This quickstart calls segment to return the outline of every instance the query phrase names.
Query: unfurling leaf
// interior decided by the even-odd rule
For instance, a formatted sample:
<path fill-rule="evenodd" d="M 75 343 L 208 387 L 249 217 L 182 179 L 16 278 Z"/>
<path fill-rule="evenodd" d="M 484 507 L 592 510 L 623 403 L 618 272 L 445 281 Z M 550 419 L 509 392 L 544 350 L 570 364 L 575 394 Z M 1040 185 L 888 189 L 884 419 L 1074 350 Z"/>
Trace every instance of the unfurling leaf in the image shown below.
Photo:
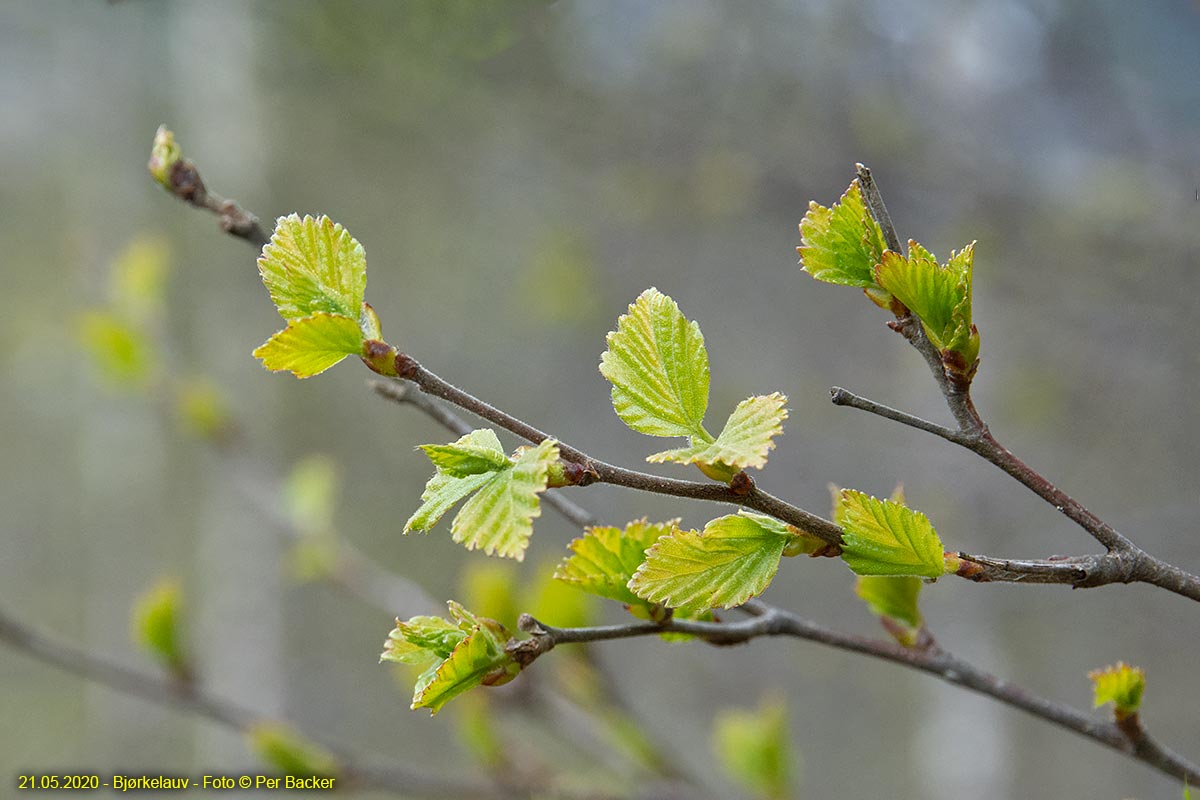
<path fill-rule="evenodd" d="M 307 378 L 325 371 L 350 355 L 361 355 L 362 335 L 357 322 L 347 317 L 328 313 L 317 313 L 311 316 L 291 320 L 286 328 L 272 336 L 268 341 L 254 351 L 253 355 L 261 360 L 266 368 L 273 371 L 291 371 L 297 378 Z"/>
<path fill-rule="evenodd" d="M 333 526 L 333 517 L 341 487 L 338 464 L 328 455 L 317 454 L 306 457 L 294 466 L 287 477 L 283 491 L 283 504 L 294 528 L 306 534 L 319 534 L 331 532 Z"/>
<path fill-rule="evenodd" d="M 939 351 L 957 353 L 968 368 L 978 356 L 980 342 L 979 335 L 972 322 L 971 298 L 974 243 L 969 244 L 957 253 L 953 253 L 945 265 L 940 265 L 930 252 L 915 242 L 910 241 L 908 258 L 888 250 L 875 270 L 876 281 L 920 318 L 927 336 Z"/>
<path fill-rule="evenodd" d="M 857 578 L 855 589 L 856 593 L 876 616 L 894 621 L 902 629 L 896 630 L 889 628 L 906 647 L 916 644 L 923 620 L 917 603 L 923 582 L 921 578 L 913 576 L 886 576 L 862 575 Z"/>
<path fill-rule="evenodd" d="M 1121 661 L 1112 666 L 1090 672 L 1088 676 L 1094 686 L 1094 707 L 1098 708 L 1108 703 L 1113 703 L 1115 716 L 1119 721 L 1139 711 L 1145 686 L 1145 674 L 1142 668 L 1129 666 Z"/>
<path fill-rule="evenodd" d="M 519 673 L 521 667 L 504 649 L 511 637 L 503 625 L 493 620 L 476 616 L 451 600 L 449 604 L 451 619 L 427 616 L 412 618 L 406 622 L 397 619 L 396 627 L 390 634 L 380 659 L 424 667 L 416 682 L 412 704 L 413 709 L 428 707 L 434 715 L 451 699 L 478 685 L 500 685 L 509 681 Z"/>
<path fill-rule="evenodd" d="M 283 775 L 335 777 L 339 771 L 336 758 L 323 748 L 310 741 L 288 726 L 271 721 L 253 725 L 246 734 L 250 747 L 260 759 Z"/>
<path fill-rule="evenodd" d="M 538 495 L 546 489 L 549 466 L 558 459 L 558 449 L 554 440 L 546 440 L 535 447 L 521 448 L 513 458 L 506 457 L 493 431 L 481 428 L 446 446 L 431 446 L 425 450 L 438 469 L 422 494 L 422 504 L 406 524 L 405 531 L 427 531 L 456 503 L 474 492 L 473 496 L 456 515 L 452 525 L 452 538 L 470 549 L 483 549 L 486 553 L 522 560 L 532 531 L 532 520 L 540 515 Z"/>
<path fill-rule="evenodd" d="M 624 530 L 613 527 L 592 527 L 587 529 L 584 536 L 573 540 L 568 547 L 574 552 L 559 565 L 554 575 L 557 580 L 570 584 L 586 592 L 617 601 L 631 607 L 643 606 L 647 608 L 651 605 L 633 593 L 627 586 L 646 556 L 646 551 L 661 537 L 678 532 L 678 519 L 652 524 L 643 519 L 628 524 Z"/>
<path fill-rule="evenodd" d="M 765 590 L 776 573 L 784 550 L 797 536 L 788 526 L 760 515 L 738 513 L 710 521 L 702 532 L 676 530 L 656 542 L 646 553 L 646 559 L 629 582 L 629 588 L 640 598 L 691 614 L 716 607 L 729 608 L 743 603 Z"/>
<path fill-rule="evenodd" d="M 713 751 L 728 775 L 756 797 L 765 800 L 775 800 L 790 797 L 791 770 L 795 757 L 790 751 L 786 711 L 782 700 L 767 697 L 758 710 L 726 709 L 721 711 L 715 720 L 713 736 Z"/>
<path fill-rule="evenodd" d="M 490 444 L 480 445 L 454 443 L 447 445 L 421 445 L 420 449 L 426 453 L 432 463 L 441 471 L 451 476 L 461 478 L 487 472 L 494 472 L 510 466 L 510 461 L 504 451 L 493 448 Z"/>
<path fill-rule="evenodd" d="M 363 248 L 343 227 L 324 216 L 300 218 L 297 214 L 278 218 L 271 240 L 264 248 L 258 264 L 263 281 L 283 318 L 289 321 L 322 313 L 347 317 L 357 322 L 362 314 L 366 280 L 366 260 Z"/>
<path fill-rule="evenodd" d="M 182 590 L 178 581 L 172 578 L 165 578 L 138 597 L 133 609 L 131 620 L 132 637 L 137 644 L 175 673 L 182 676 L 187 673 L 187 660 L 182 643 L 181 622 Z"/>
<path fill-rule="evenodd" d="M 174 191 L 171 179 L 172 169 L 182 156 L 181 147 L 177 144 L 173 132 L 164 125 L 159 125 L 152 146 L 152 152 L 147 167 L 153 178 L 157 182 L 169 191 Z"/>
<path fill-rule="evenodd" d="M 945 573 L 944 550 L 940 539 L 925 515 L 890 500 L 881 500 L 853 490 L 841 490 L 835 511 L 836 521 L 844 530 L 842 556 L 850 568 L 859 575 L 912 576 L 937 577 Z"/>
<path fill-rule="evenodd" d="M 629 313 L 619 317 L 617 331 L 607 334 L 608 349 L 601 356 L 600 371 L 612 384 L 612 402 L 617 414 L 633 430 L 655 436 L 700 436 L 711 439 L 703 431 L 702 422 L 707 407 L 709 387 L 709 361 L 699 326 L 685 318 L 674 300 L 653 288 L 642 293 L 629 308 Z"/>
<path fill-rule="evenodd" d="M 689 447 L 660 452 L 646 458 L 651 462 L 669 461 L 683 464 L 722 465 L 735 471 L 749 467 L 762 468 L 766 463 L 768 454 L 775 446 L 772 438 L 782 433 L 782 422 L 787 418 L 786 397 L 778 392 L 770 395 L 751 397 L 738 404 L 715 441 L 699 443 Z"/>
<path fill-rule="evenodd" d="M 808 213 L 800 223 L 802 245 L 797 248 L 803 268 L 816 279 L 826 282 L 863 288 L 872 301 L 884 308 L 888 307 L 890 296 L 877 284 L 874 269 L 886 249 L 882 229 L 870 214 L 863 200 L 859 183 L 855 179 L 842 197 L 831 209 L 811 201 Z"/>

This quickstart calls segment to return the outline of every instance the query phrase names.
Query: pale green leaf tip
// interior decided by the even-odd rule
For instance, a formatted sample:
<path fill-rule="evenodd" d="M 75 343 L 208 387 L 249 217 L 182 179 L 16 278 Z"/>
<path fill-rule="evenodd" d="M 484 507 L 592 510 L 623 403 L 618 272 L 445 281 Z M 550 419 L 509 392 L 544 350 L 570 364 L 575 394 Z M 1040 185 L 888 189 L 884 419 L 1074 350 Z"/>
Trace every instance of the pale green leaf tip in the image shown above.
<path fill-rule="evenodd" d="M 1093 682 L 1094 694 L 1094 706 L 1098 708 L 1108 703 L 1113 703 L 1114 712 L 1118 719 L 1122 719 L 1138 712 L 1140 707 L 1145 686 L 1145 671 L 1139 667 L 1134 667 L 1118 661 L 1115 665 L 1089 672 L 1088 677 Z"/>
<path fill-rule="evenodd" d="M 151 156 L 148 163 L 148 169 L 153 179 L 169 191 L 175 191 L 171 179 L 173 169 L 182 157 L 181 149 L 177 143 L 173 132 L 164 124 L 158 127 L 153 142 Z"/>

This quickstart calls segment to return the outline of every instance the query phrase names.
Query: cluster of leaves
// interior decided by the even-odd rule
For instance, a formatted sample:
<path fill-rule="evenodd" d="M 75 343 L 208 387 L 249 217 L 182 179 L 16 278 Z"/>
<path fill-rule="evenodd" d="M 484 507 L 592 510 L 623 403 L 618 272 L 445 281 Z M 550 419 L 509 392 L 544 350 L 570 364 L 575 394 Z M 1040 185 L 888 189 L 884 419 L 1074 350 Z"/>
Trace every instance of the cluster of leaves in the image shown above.
<path fill-rule="evenodd" d="M 404 621 L 398 619 L 380 659 L 417 666 L 423 670 L 416 681 L 412 703 L 414 709 L 425 707 L 435 714 L 451 699 L 478 685 L 496 686 L 509 682 L 520 672 L 521 666 L 505 648 L 512 637 L 504 626 L 492 619 L 477 617 L 454 601 L 448 601 L 450 617 L 420 616 Z"/>
<path fill-rule="evenodd" d="M 582 591 L 620 602 L 639 618 L 662 620 L 668 617 L 711 619 L 713 610 L 735 607 L 762 593 L 772 581 L 784 556 L 828 553 L 827 543 L 796 527 L 744 509 L 709 521 L 701 530 L 682 529 L 677 520 L 591 528 L 574 541 L 554 577 Z M 780 393 L 752 396 L 737 405 L 715 438 L 703 427 L 709 399 L 710 367 L 702 333 L 670 297 L 653 288 L 643 292 L 618 320 L 600 360 L 600 372 L 610 381 L 614 411 L 631 429 L 650 436 L 687 438 L 687 446 L 651 454 L 648 461 L 693 464 L 714 481 L 733 482 L 745 468 L 763 468 L 787 417 L 786 398 Z M 363 300 L 366 279 L 363 249 L 344 229 L 327 218 L 282 217 L 258 264 L 264 281 L 288 326 L 255 352 L 267 367 L 308 377 L 353 354 L 388 374 L 363 346 L 374 339 L 381 346 L 379 319 Z M 543 491 L 563 483 L 564 465 L 552 439 L 508 455 L 493 430 L 479 428 L 451 443 L 420 446 L 436 469 L 404 531 L 428 531 L 454 506 L 465 499 L 451 526 L 452 538 L 469 548 L 521 561 L 529 544 Z M 935 578 L 947 571 L 941 541 L 925 516 L 906 507 L 901 497 L 881 501 L 860 492 L 842 491 L 834 514 L 845 532 L 840 555 L 856 574 L 881 578 L 905 577 L 899 584 L 882 581 L 860 584 L 860 591 L 880 617 L 894 620 L 901 641 L 913 643 L 921 622 L 914 606 L 920 578 Z M 413 704 L 435 710 L 468 686 L 495 682 L 515 665 L 503 655 L 509 639 L 503 626 L 471 615 L 455 604 L 450 621 L 424 617 L 397 623 L 384 658 L 426 665 Z M 844 220 L 861 199 L 853 188 L 838 208 L 809 213 L 829 228 L 821 253 L 832 268 L 848 273 L 863 253 L 876 253 L 881 237 L 850 236 Z"/>
<path fill-rule="evenodd" d="M 301 379 L 321 373 L 350 355 L 362 355 L 364 341 L 382 339 L 378 317 L 364 300 L 366 281 L 366 257 L 362 246 L 340 225 L 323 216 L 316 218 L 294 214 L 278 219 L 272 240 L 264 248 L 258 264 L 263 281 L 287 326 L 253 352 L 269 370 L 288 370 Z"/>
<path fill-rule="evenodd" d="M 974 243 L 969 244 L 941 265 L 930 251 L 910 239 L 907 256 L 886 248 L 882 230 L 867 208 L 857 179 L 830 209 L 813 202 L 799 226 L 803 244 L 797 248 L 803 266 L 816 280 L 861 288 L 874 303 L 902 318 L 912 312 L 921 322 L 926 336 L 941 354 L 948 376 L 968 385 L 977 366 L 980 343 L 979 333 L 972 321 L 972 276 Z"/>

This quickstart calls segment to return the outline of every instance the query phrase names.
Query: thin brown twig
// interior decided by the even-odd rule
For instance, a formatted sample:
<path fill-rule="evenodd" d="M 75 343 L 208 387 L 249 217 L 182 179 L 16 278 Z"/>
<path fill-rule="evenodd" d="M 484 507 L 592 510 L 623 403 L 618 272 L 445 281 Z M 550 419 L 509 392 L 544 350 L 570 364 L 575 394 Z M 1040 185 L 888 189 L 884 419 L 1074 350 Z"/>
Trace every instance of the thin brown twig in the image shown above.
<path fill-rule="evenodd" d="M 21 622 L 0 608 L 0 639 L 11 647 L 41 662 L 122 693 L 200 716 L 244 733 L 269 720 L 264 716 L 204 690 L 194 683 L 185 683 L 167 676 L 132 669 L 95 653 L 58 639 Z M 339 787 L 381 789 L 409 796 L 432 797 L 507 798 L 513 796 L 511 787 L 500 787 L 468 780 L 430 777 L 395 765 L 384 768 L 361 764 L 350 758 L 343 750 L 302 734 L 334 753 L 338 763 L 337 778 Z"/>
<path fill-rule="evenodd" d="M 1200 767 L 1158 744 L 1143 731 L 1136 741 L 1114 723 L 1099 721 L 1071 707 L 1038 696 L 986 672 L 935 645 L 923 648 L 907 648 L 892 642 L 875 640 L 833 630 L 778 608 L 754 600 L 744 608 L 755 616 L 738 622 L 712 622 L 670 619 L 661 623 L 636 621 L 625 624 L 582 628 L 554 628 L 525 614 L 518 625 L 532 638 L 509 645 L 513 656 L 526 665 L 560 644 L 595 642 L 654 635 L 669 632 L 689 634 L 715 645 L 741 644 L 759 637 L 785 636 L 811 641 L 909 667 L 1016 708 L 1131 757 L 1179 780 L 1200 782 Z"/>
<path fill-rule="evenodd" d="M 560 643 L 599 641 L 671 632 L 688 633 L 714 644 L 734 644 L 762 636 L 791 636 L 898 663 L 990 697 L 1096 741 L 1180 779 L 1200 782 L 1200 769 L 1160 745 L 1139 729 L 1141 737 L 1131 737 L 1114 723 L 1100 723 L 1074 709 L 1043 699 L 1001 680 L 932 644 L 919 650 L 838 632 L 758 601 L 742 606 L 755 616 L 745 622 L 710 622 L 669 619 L 662 623 L 638 622 L 623 625 L 573 629 L 551 628 L 524 614 L 519 625 L 533 638 L 511 645 L 527 664 Z M 771 496 L 750 483 L 748 491 L 735 491 L 729 487 L 669 479 L 625 469 L 593 459 L 560 441 L 560 454 L 567 460 L 588 468 L 597 480 L 651 492 L 746 505 L 801 528 L 831 543 L 841 544 L 841 530 L 837 525 Z M 459 389 L 402 355 L 406 362 L 401 374 L 421 389 L 488 420 L 535 444 L 550 436 Z M 927 359 L 964 434 L 987 437 L 987 428 L 975 410 L 968 391 L 959 391 L 947 380 L 939 357 L 914 315 L 895 326 Z M 1078 564 L 1009 561 L 959 554 L 985 568 L 1013 572 L 1015 581 L 1072 574 Z M 468 428 L 456 416 L 432 403 L 424 403 L 384 382 L 371 384 L 381 395 L 397 401 L 413 403 L 452 429 L 464 434 Z M 889 246 L 899 249 L 898 239 L 868 169 L 858 165 L 869 208 L 881 219 Z M 1053 579 L 1044 582 L 1069 583 L 1073 581 Z"/>
<path fill-rule="evenodd" d="M 990 697 L 1109 747 L 1181 780 L 1196 780 L 1200 768 L 1164 747 L 1141 730 L 1137 738 L 1115 724 L 1100 722 L 1069 706 L 1044 699 L 980 669 L 932 643 L 932 636 L 923 639 L 929 646 L 908 649 L 892 642 L 874 640 L 833 630 L 755 599 L 740 607 L 754 616 L 744 622 L 710 622 L 670 619 L 663 623 L 641 622 L 585 628 L 557 628 L 546 625 L 527 614 L 522 616 L 518 626 L 532 638 L 510 644 L 515 656 L 526 665 L 559 644 L 595 642 L 672 632 L 689 633 L 712 644 L 725 645 L 741 643 L 760 636 L 791 636 L 878 658 L 922 671 L 950 683 Z M 980 567 L 1014 582 L 1068 583 L 1078 579 L 1081 567 L 1071 562 L 1015 562 L 959 555 L 963 558 L 977 558 Z M 413 405 L 459 435 L 470 431 L 470 424 L 436 402 L 411 390 L 411 386 L 389 381 L 372 381 L 370 386 L 386 399 Z"/>

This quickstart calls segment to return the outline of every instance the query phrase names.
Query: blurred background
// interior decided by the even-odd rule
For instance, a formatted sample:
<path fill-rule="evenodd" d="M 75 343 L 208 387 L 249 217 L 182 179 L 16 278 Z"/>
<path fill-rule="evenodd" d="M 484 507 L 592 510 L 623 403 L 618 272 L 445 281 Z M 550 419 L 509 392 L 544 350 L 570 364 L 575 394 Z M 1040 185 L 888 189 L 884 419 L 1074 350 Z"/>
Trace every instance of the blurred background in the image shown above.
<path fill-rule="evenodd" d="M 394 618 L 438 609 L 414 590 L 384 609 L 338 589 L 279 526 L 291 511 L 281 487 L 302 462 L 337 474 L 319 542 L 343 542 L 438 600 L 464 597 L 463 568 L 487 559 L 451 543 L 446 522 L 427 536 L 400 536 L 431 469 L 414 444 L 454 439 L 417 411 L 387 404 L 364 386 L 369 373 L 349 362 L 312 381 L 265 372 L 249 353 L 280 326 L 247 246 L 155 186 L 144 169 L 155 127 L 167 122 L 212 189 L 267 219 L 291 212 L 330 214 L 366 246 L 369 294 L 389 340 L 450 380 L 602 459 L 633 466 L 666 445 L 631 432 L 616 418 L 596 363 L 616 318 L 643 289 L 657 285 L 703 326 L 712 365 L 711 423 L 750 393 L 786 392 L 792 415 L 760 485 L 825 515 L 829 482 L 885 496 L 899 480 L 952 548 L 1018 558 L 1093 551 L 1093 540 L 990 465 L 933 437 L 828 403 L 832 384 L 939 421 L 950 419 L 923 363 L 858 292 L 814 282 L 796 266 L 797 224 L 811 199 L 832 204 L 863 161 L 873 168 L 899 232 L 943 256 L 976 239 L 975 318 L 984 339 L 975 400 L 1000 440 L 1152 553 L 1193 571 L 1200 570 L 1196 304 L 1200 283 L 1200 9 L 1196 4 L 1066 0 L 777 2 L 186 2 L 14 1 L 0 7 L 0 409 L 0 603 L 12 614 L 134 668 L 156 669 L 130 639 L 130 608 L 163 575 L 179 580 L 188 647 L 205 687 L 374 759 L 442 775 L 483 775 L 454 704 L 436 718 L 408 710 L 411 675 L 375 661 Z M 635 639 L 595 649 L 654 746 L 716 796 L 739 796 L 711 756 L 713 717 L 724 707 L 754 708 L 769 691 L 787 702 L 798 797 L 1178 797 L 1180 788 L 1154 771 L 1040 721 L 897 667 L 791 640 L 727 649 Z M 1123 658 L 1147 669 L 1144 720 L 1162 741 L 1200 758 L 1200 616 L 1186 599 L 1141 585 L 1080 591 L 944 580 L 924 591 L 925 619 L 942 644 L 1001 676 L 1077 708 L 1091 703 L 1087 671 Z M 92 685 L 0 646 L 0 775 L 49 770 L 255 770 L 256 759 L 238 732 Z M 838 628 L 882 636 L 839 562 L 785 561 L 766 599 Z M 503 727 L 526 753 L 620 787 L 640 780 L 626 761 L 573 750 L 550 719 L 550 735 L 528 720 Z M 601 487 L 569 493 L 606 523 L 677 516 L 696 528 L 722 510 Z M 134 316 L 154 331 L 152 353 L 125 350 L 105 310 L 130 301 L 112 275 L 122 263 L 149 298 Z M 507 579 L 534 588 L 577 531 L 547 510 L 525 561 Z M 235 445 L 213 448 L 213 420 L 237 428 Z"/>

